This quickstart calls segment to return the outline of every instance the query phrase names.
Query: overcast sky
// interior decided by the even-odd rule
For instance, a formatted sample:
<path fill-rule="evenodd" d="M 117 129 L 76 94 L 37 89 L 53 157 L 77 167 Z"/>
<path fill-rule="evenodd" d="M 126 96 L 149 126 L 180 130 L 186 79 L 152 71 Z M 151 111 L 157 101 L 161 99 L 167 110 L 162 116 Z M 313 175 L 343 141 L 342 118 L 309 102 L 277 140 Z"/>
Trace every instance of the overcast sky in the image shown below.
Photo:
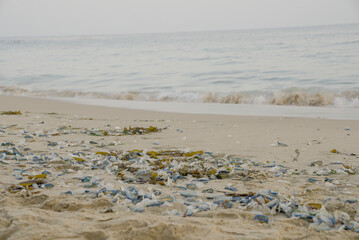
<path fill-rule="evenodd" d="M 325 25 L 349 23 L 359 23 L 359 0 L 0 0 L 0 36 L 78 35 L 87 34 L 110 34 L 156 32 L 172 32 L 218 30 L 239 29 L 264 28 L 295 26 Z"/>

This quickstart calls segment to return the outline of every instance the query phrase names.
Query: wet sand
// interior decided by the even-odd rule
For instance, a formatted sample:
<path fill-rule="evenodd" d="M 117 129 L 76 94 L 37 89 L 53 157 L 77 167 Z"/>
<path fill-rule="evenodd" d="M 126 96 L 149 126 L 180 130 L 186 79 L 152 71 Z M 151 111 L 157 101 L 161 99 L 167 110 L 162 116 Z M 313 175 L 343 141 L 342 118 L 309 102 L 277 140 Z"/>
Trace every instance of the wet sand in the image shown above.
<path fill-rule="evenodd" d="M 0 155 L 0 239 L 217 239 L 296 239 L 300 238 L 319 239 L 359 239 L 359 234 L 352 229 L 344 230 L 359 220 L 359 202 L 359 179 L 357 171 L 359 164 L 359 121 L 279 117 L 236 116 L 199 114 L 181 114 L 80 105 L 49 100 L 23 97 L 0 96 L 0 111 L 21 111 L 22 115 L 0 115 Z M 292 200 L 316 216 L 330 215 L 336 222 L 332 224 L 315 225 L 311 220 L 287 215 L 267 206 L 274 194 L 280 195 L 284 202 Z M 181 157 L 169 156 L 167 160 L 177 167 L 183 160 L 189 171 L 200 167 L 195 164 L 201 161 L 202 167 L 198 177 L 193 171 L 184 178 L 175 179 L 149 155 L 149 151 L 160 152 L 166 150 L 175 150 L 182 153 Z M 162 130 L 139 135 L 125 135 L 122 131 L 130 126 L 148 128 L 152 126 Z M 135 157 L 144 160 L 129 167 L 131 160 L 126 160 L 126 167 L 120 166 L 123 156 L 136 148 Z M 41 173 L 48 172 L 42 182 L 23 189 L 20 184 Z M 157 172 L 142 183 L 138 181 L 139 170 L 145 166 L 150 173 Z M 148 196 L 134 201 L 125 194 L 129 187 L 135 187 L 141 196 Z M 249 205 L 242 204 L 230 198 L 230 193 L 252 200 Z M 258 215 L 268 217 L 268 223 L 253 219 Z M 174 202 L 161 199 L 166 196 L 173 196 Z M 213 188 L 213 194 L 202 191 Z M 114 197 L 107 190 L 117 191 Z M 87 176 L 92 178 L 87 182 L 82 180 Z M 221 177 L 220 171 L 229 171 Z M 186 193 L 196 193 L 186 198 Z M 253 194 L 261 195 L 255 200 Z M 208 182 L 197 181 L 208 178 Z M 220 196 L 217 200 L 210 197 Z M 113 169 L 121 170 L 121 174 Z M 204 151 L 193 155 L 197 151 Z"/>

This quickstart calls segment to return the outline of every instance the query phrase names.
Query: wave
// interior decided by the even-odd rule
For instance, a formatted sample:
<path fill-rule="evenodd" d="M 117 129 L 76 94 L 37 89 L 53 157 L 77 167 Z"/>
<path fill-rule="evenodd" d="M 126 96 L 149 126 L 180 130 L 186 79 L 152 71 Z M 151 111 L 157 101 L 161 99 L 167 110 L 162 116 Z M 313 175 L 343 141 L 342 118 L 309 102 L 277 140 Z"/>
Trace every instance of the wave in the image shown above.
<path fill-rule="evenodd" d="M 8 95 L 21 96 L 52 97 L 82 98 L 105 99 L 129 100 L 148 101 L 175 102 L 198 102 L 209 103 L 232 104 L 257 104 L 278 105 L 301 106 L 329 106 L 340 107 L 359 108 L 359 91 L 344 91 L 340 92 L 320 91 L 313 92 L 312 90 L 298 89 L 286 89 L 275 92 L 268 92 L 260 91 L 254 92 L 232 93 L 227 94 L 212 92 L 201 93 L 197 92 L 172 91 L 152 92 L 128 92 L 120 93 L 88 92 L 65 90 L 61 91 L 55 90 L 31 90 L 17 86 L 0 86 L 0 93 Z"/>

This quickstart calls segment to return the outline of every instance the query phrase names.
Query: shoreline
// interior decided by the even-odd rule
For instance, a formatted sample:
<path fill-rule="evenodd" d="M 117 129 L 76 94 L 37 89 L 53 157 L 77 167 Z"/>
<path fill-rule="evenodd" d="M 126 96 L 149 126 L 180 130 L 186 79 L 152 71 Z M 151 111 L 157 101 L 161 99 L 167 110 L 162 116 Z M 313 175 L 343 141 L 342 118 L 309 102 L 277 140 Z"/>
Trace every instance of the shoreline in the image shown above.
<path fill-rule="evenodd" d="M 0 111 L 21 111 L 22 115 L 0 115 L 1 169 L 0 176 L 0 238 L 11 239 L 66 238 L 89 239 L 204 239 L 234 239 L 238 238 L 251 239 L 261 238 L 272 239 L 304 238 L 319 239 L 337 238 L 356 239 L 359 233 L 355 233 L 356 225 L 350 230 L 339 230 L 343 224 L 339 221 L 359 221 L 358 159 L 359 121 L 287 117 L 242 116 L 174 113 L 75 104 L 50 99 L 7 96 L 0 96 Z M 311 211 L 317 219 L 326 211 L 339 222 L 334 225 L 317 225 L 310 221 L 270 210 L 266 205 L 270 196 L 276 198 L 275 192 L 281 201 L 297 200 L 302 212 Z M 192 172 L 184 179 L 173 180 L 173 175 L 166 164 L 172 164 L 179 173 L 181 164 L 191 170 L 198 168 L 199 173 Z M 32 184 L 33 189 L 22 189 L 19 184 L 41 174 L 48 172 L 43 183 Z M 152 129 L 150 125 L 160 130 L 136 135 L 129 135 L 125 132 L 130 128 Z M 228 194 L 246 195 L 251 202 L 250 207 L 230 198 Z M 136 202 L 127 191 L 136 187 L 139 195 L 148 196 Z M 162 165 L 157 165 L 162 153 L 170 150 L 176 151 L 161 161 Z M 269 221 L 263 220 L 255 220 L 256 216 L 266 216 Z M 230 168 L 229 177 L 220 175 L 225 170 Z M 141 175 L 142 171 L 150 171 L 152 175 Z M 202 192 L 212 188 L 214 193 Z M 262 197 L 255 200 L 252 193 Z M 213 200 L 216 195 L 224 201 Z M 23 156 L 14 152 L 13 148 L 17 149 Z M 172 196 L 175 200 L 162 200 Z M 202 183 L 197 179 L 209 179 Z M 46 188 L 45 183 L 54 185 Z"/>
<path fill-rule="evenodd" d="M 359 108 L 326 106 L 313 106 L 279 105 L 255 104 L 234 104 L 212 103 L 196 103 L 174 102 L 148 101 L 126 100 L 105 99 L 87 98 L 61 97 L 44 97 L 26 96 L 0 95 L 5 99 L 1 101 L 11 101 L 12 98 L 29 99 L 48 100 L 58 102 L 80 105 L 93 106 L 109 108 L 157 112 L 179 114 L 196 114 L 234 116 L 263 117 L 279 117 L 319 119 L 346 120 L 359 120 Z"/>

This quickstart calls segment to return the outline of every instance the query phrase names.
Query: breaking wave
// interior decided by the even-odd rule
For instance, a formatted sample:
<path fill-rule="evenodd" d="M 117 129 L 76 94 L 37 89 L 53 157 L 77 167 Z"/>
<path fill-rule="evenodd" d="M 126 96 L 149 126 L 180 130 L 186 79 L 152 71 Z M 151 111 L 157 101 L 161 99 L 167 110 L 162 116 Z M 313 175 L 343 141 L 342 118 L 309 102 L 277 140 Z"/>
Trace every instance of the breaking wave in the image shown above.
<path fill-rule="evenodd" d="M 332 92 L 318 91 L 314 92 L 302 89 L 287 89 L 275 92 L 253 92 L 233 93 L 227 94 L 212 92 L 201 93 L 197 92 L 133 92 L 117 93 L 115 94 L 99 92 L 88 92 L 65 90 L 61 91 L 53 90 L 31 90 L 16 86 L 0 86 L 0 93 L 8 95 L 21 96 L 52 97 L 83 98 L 106 99 L 149 101 L 174 102 L 197 102 L 210 103 L 233 104 L 257 104 L 278 105 L 301 106 L 327 106 L 342 107 L 359 108 L 359 91 L 343 91 L 338 93 Z"/>

